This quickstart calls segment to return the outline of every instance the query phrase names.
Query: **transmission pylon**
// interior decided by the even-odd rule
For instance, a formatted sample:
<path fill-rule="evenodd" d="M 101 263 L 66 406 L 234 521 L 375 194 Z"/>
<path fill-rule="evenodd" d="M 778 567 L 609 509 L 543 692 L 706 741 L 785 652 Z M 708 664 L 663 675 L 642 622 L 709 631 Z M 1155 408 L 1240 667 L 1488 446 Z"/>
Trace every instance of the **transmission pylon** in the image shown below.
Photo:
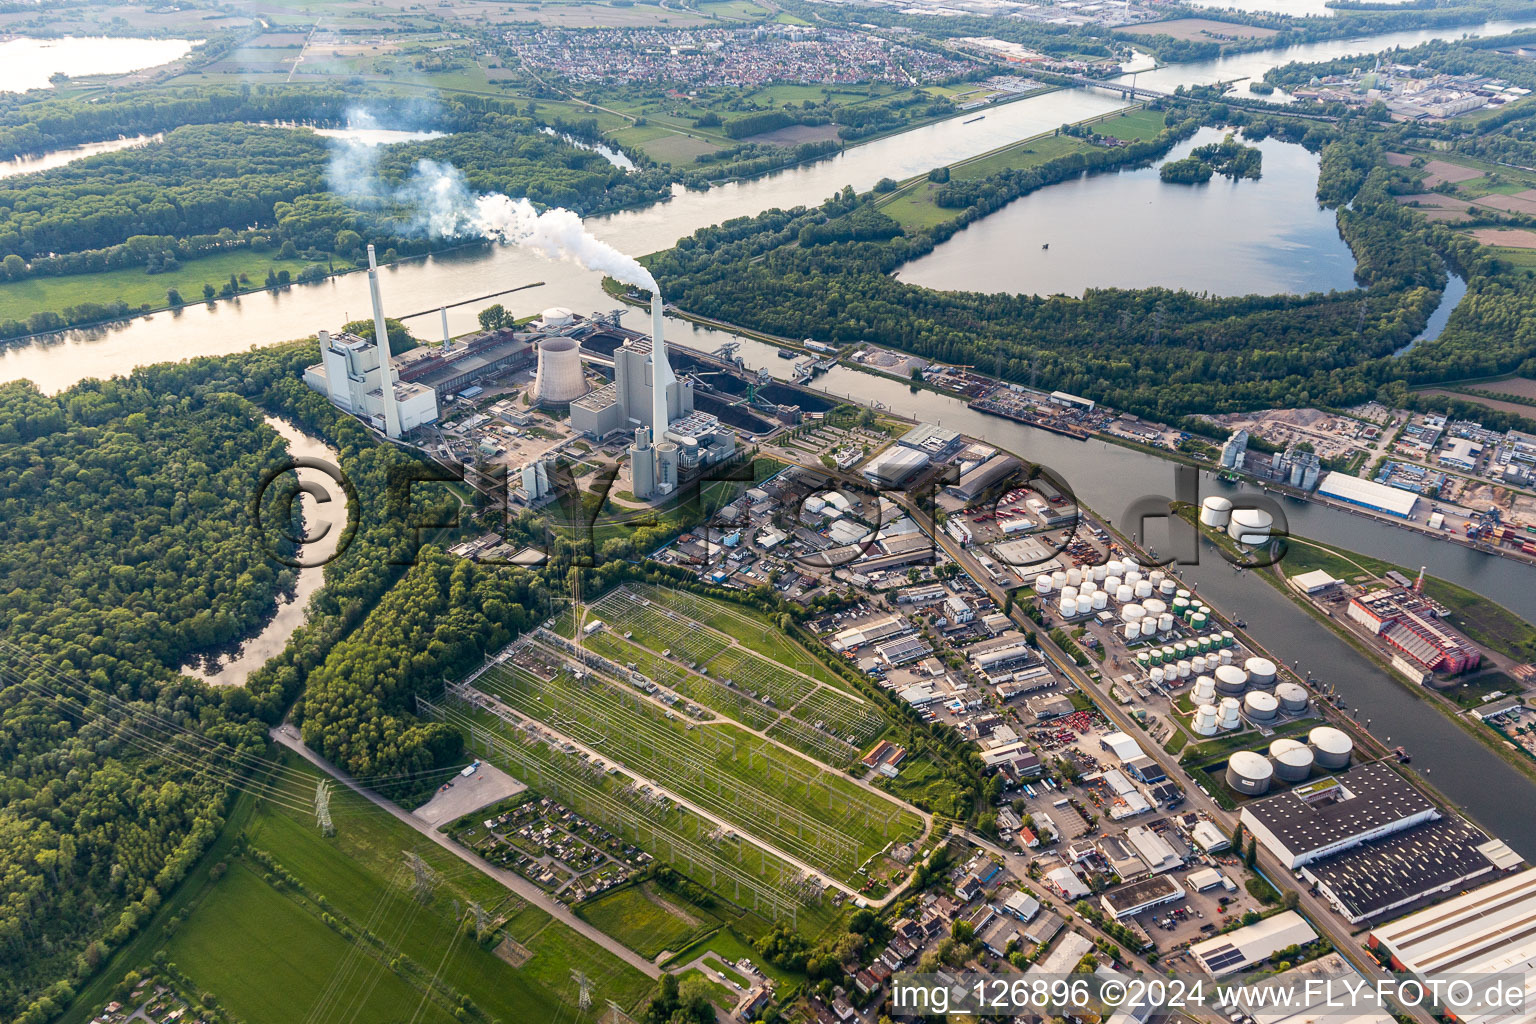
<path fill-rule="evenodd" d="M 438 880 L 437 872 L 430 867 L 417 853 L 407 851 L 405 855 L 413 876 L 412 887 L 412 892 L 416 899 L 423 903 L 429 902 Z"/>
<path fill-rule="evenodd" d="M 317 785 L 314 801 L 316 822 L 323 835 L 328 837 L 334 835 L 335 831 L 330 810 L 330 800 L 331 788 L 329 780 L 322 780 Z"/>
<path fill-rule="evenodd" d="M 572 980 L 577 984 L 579 992 L 578 1001 L 579 1008 L 583 1011 L 590 1009 L 592 1002 L 594 986 L 592 981 L 580 969 L 572 969 L 571 974 Z"/>

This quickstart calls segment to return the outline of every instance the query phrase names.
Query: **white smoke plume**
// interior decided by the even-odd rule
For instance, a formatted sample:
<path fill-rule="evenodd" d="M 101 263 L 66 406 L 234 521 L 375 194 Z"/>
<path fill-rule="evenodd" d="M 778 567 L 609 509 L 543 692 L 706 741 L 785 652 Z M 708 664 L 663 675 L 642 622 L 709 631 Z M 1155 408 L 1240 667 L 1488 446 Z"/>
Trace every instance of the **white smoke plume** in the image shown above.
<path fill-rule="evenodd" d="M 609 275 L 622 283 L 657 293 L 658 284 L 648 270 L 635 260 L 590 234 L 576 213 L 560 207 L 540 213 L 527 198 L 514 199 L 503 194 L 475 194 L 461 172 L 450 164 L 424 159 L 417 162 L 406 181 L 396 184 L 383 181 L 377 172 L 381 146 L 340 139 L 333 148 L 327 174 L 329 188 L 359 210 L 380 211 L 388 220 L 379 226 L 397 234 L 442 238 L 479 237 L 493 239 Z"/>

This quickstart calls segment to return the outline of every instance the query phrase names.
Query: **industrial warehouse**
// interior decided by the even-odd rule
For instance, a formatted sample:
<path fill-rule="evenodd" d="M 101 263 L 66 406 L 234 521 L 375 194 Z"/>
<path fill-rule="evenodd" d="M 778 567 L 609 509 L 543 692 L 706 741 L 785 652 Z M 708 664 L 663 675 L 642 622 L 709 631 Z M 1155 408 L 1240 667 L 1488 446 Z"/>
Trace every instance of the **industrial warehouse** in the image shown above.
<path fill-rule="evenodd" d="M 1336 777 L 1323 779 L 1244 805 L 1240 815 L 1243 825 L 1290 870 L 1369 841 L 1441 817 L 1434 805 L 1388 765 L 1378 762 L 1364 765 Z"/>

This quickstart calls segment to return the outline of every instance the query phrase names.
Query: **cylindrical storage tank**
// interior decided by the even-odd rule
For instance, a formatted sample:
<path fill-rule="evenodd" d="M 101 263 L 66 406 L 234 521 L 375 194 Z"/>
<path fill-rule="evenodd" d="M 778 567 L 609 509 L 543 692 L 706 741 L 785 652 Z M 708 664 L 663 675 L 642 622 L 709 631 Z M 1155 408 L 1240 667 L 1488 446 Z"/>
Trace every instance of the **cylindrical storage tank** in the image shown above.
<path fill-rule="evenodd" d="M 1060 596 L 1064 598 L 1076 599 L 1078 595 L 1078 590 L 1076 586 L 1069 584 L 1061 589 Z"/>
<path fill-rule="evenodd" d="M 1159 569 L 1149 571 L 1147 577 L 1154 586 L 1158 586 L 1167 576 L 1166 572 Z"/>
<path fill-rule="evenodd" d="M 1250 719 L 1263 722 L 1272 721 L 1276 716 L 1279 706 L 1279 702 L 1272 694 L 1262 690 L 1252 690 L 1245 695 L 1243 700 L 1245 712 Z"/>
<path fill-rule="evenodd" d="M 552 337 L 544 339 L 538 346 L 536 372 L 533 393 L 534 400 L 541 405 L 564 405 L 584 396 L 587 391 L 584 368 L 581 359 L 579 341 L 566 337 Z M 569 318 L 571 314 L 566 310 L 565 315 Z"/>
<path fill-rule="evenodd" d="M 1150 653 L 1151 660 L 1153 665 L 1160 665 L 1164 663 L 1164 659 L 1160 649 L 1152 649 Z"/>
<path fill-rule="evenodd" d="M 1273 525 L 1273 518 L 1269 513 L 1259 509 L 1239 509 L 1232 512 L 1227 527 L 1228 535 L 1240 544 L 1256 546 L 1268 543 Z"/>
<path fill-rule="evenodd" d="M 1191 659 L 1191 667 L 1193 672 L 1197 675 L 1203 674 L 1206 669 L 1206 658 L 1202 655 L 1194 655 Z"/>
<path fill-rule="evenodd" d="M 1176 597 L 1184 599 L 1187 603 L 1192 597 L 1192 593 L 1186 589 L 1179 589 L 1176 593 Z"/>
<path fill-rule="evenodd" d="M 1049 594 L 1053 589 L 1053 583 L 1050 574 L 1040 574 L 1035 579 L 1034 585 L 1038 594 Z"/>
<path fill-rule="evenodd" d="M 1138 667 L 1144 672 L 1148 671 L 1151 666 L 1151 661 L 1150 654 L 1146 652 L 1139 652 L 1136 657 Z"/>
<path fill-rule="evenodd" d="M 1123 635 L 1127 641 L 1138 639 L 1141 634 L 1140 622 L 1126 622 L 1123 627 Z"/>
<path fill-rule="evenodd" d="M 1058 609 L 1061 615 L 1068 617 L 1074 616 L 1076 611 L 1076 600 L 1075 596 L 1069 596 L 1064 593 L 1060 596 L 1058 603 Z"/>
<path fill-rule="evenodd" d="M 1325 768 L 1338 769 L 1348 767 L 1354 743 L 1347 734 L 1334 726 L 1318 726 L 1308 733 L 1308 743 L 1313 750 L 1317 764 Z"/>
<path fill-rule="evenodd" d="M 1165 602 L 1156 598 L 1151 598 L 1141 603 L 1149 616 L 1159 616 L 1167 611 L 1167 606 Z"/>
<path fill-rule="evenodd" d="M 1072 567 L 1067 570 L 1068 584 L 1075 586 L 1080 585 L 1084 577 L 1081 568 L 1077 567 Z"/>
<path fill-rule="evenodd" d="M 1196 704 L 1211 703 L 1215 700 L 1215 683 L 1211 676 L 1203 675 L 1196 679 L 1192 692 L 1191 698 Z"/>
<path fill-rule="evenodd" d="M 1122 574 L 1124 569 L 1122 561 L 1118 559 L 1112 559 L 1106 564 L 1107 574 L 1118 576 Z"/>
<path fill-rule="evenodd" d="M 1240 726 L 1240 703 L 1236 698 L 1228 696 L 1221 698 L 1218 707 L 1218 728 L 1225 730 L 1234 730 Z"/>
<path fill-rule="evenodd" d="M 1309 777 L 1314 760 L 1314 754 L 1311 748 L 1297 739 L 1283 738 L 1273 742 L 1268 750 L 1277 778 L 1292 783 L 1304 781 Z"/>
<path fill-rule="evenodd" d="M 1174 617 L 1169 613 L 1164 613 L 1158 617 L 1157 624 L 1157 628 L 1159 632 L 1166 632 L 1172 630 L 1174 623 Z"/>
<path fill-rule="evenodd" d="M 1124 581 L 1133 585 L 1142 581 L 1144 577 L 1143 573 L 1137 569 L 1133 568 L 1127 568 L 1123 575 Z"/>
<path fill-rule="evenodd" d="M 1175 597 L 1171 603 L 1171 607 L 1174 614 L 1183 616 L 1182 615 L 1189 605 L 1189 599 L 1182 597 Z"/>
<path fill-rule="evenodd" d="M 1247 679 L 1246 673 L 1242 670 L 1233 665 L 1224 664 L 1217 667 L 1214 674 L 1217 691 L 1222 694 L 1235 697 L 1241 694 L 1246 687 Z"/>
<path fill-rule="evenodd" d="M 1234 658 L 1233 652 L 1230 648 L 1224 648 L 1220 650 L 1218 657 L 1221 664 L 1228 665 L 1232 663 Z"/>
<path fill-rule="evenodd" d="M 1171 662 L 1175 660 L 1175 650 L 1170 646 L 1166 645 L 1161 648 L 1161 653 L 1163 656 L 1165 662 Z"/>
<path fill-rule="evenodd" d="M 1154 589 L 1150 582 L 1144 580 L 1140 580 L 1134 584 L 1134 590 L 1135 594 L 1138 599 L 1145 599 L 1151 597 Z"/>
<path fill-rule="evenodd" d="M 1199 638 L 1198 642 L 1200 650 L 1204 653 L 1208 653 L 1212 650 L 1213 646 L 1212 638 L 1207 635 Z"/>
<path fill-rule="evenodd" d="M 1191 673 L 1191 663 L 1187 660 L 1180 660 L 1177 664 L 1177 674 L 1180 679 L 1184 679 L 1189 677 Z"/>
<path fill-rule="evenodd" d="M 1059 570 L 1055 570 L 1051 575 L 1054 586 L 1059 589 L 1065 587 L 1069 581 L 1066 572 Z"/>
<path fill-rule="evenodd" d="M 1238 751 L 1230 756 L 1226 772 L 1226 780 L 1229 787 L 1237 792 L 1252 796 L 1261 795 L 1268 791 L 1274 774 L 1274 768 L 1266 757 L 1252 751 Z"/>
<path fill-rule="evenodd" d="M 1150 678 L 1153 683 L 1162 684 L 1165 678 L 1165 670 L 1160 667 L 1155 667 L 1150 670 Z"/>
<path fill-rule="evenodd" d="M 1108 570 L 1106 564 L 1101 564 L 1092 567 L 1092 579 L 1096 582 L 1102 583 L 1106 578 Z"/>
<path fill-rule="evenodd" d="M 1077 615 L 1084 615 L 1090 613 L 1094 608 L 1092 595 L 1084 595 L 1080 594 L 1077 599 Z"/>
<path fill-rule="evenodd" d="M 1226 529 L 1229 523 L 1232 511 L 1232 502 L 1224 497 L 1214 495 L 1205 498 L 1201 505 L 1200 522 L 1205 526 L 1215 529 Z"/>
<path fill-rule="evenodd" d="M 1084 578 L 1079 585 L 1079 595 L 1090 595 L 1100 589 L 1099 585 L 1090 578 Z"/>
<path fill-rule="evenodd" d="M 1114 573 L 1109 573 L 1104 579 L 1103 584 L 1106 590 L 1114 591 L 1124 584 L 1121 576 Z"/>
<path fill-rule="evenodd" d="M 1308 694 L 1305 688 L 1298 684 L 1289 681 L 1279 683 L 1276 687 L 1274 693 L 1284 711 L 1289 714 L 1300 714 L 1307 710 L 1309 702 Z"/>
<path fill-rule="evenodd" d="M 1173 645 L 1175 653 L 1179 658 L 1183 658 L 1187 656 L 1189 652 L 1189 645 L 1183 641 L 1176 641 Z"/>
<path fill-rule="evenodd" d="M 1244 668 L 1255 685 L 1264 689 L 1272 689 L 1276 682 L 1277 670 L 1275 664 L 1267 658 L 1259 657 L 1252 657 L 1245 661 Z"/>
<path fill-rule="evenodd" d="M 1200 613 L 1192 616 L 1190 622 L 1193 629 L 1202 629 L 1206 627 L 1208 620 L 1206 614 Z"/>
<path fill-rule="evenodd" d="M 1107 607 L 1108 599 L 1107 594 L 1101 590 L 1097 590 L 1091 596 L 1092 609 L 1097 610 L 1102 610 Z"/>
<path fill-rule="evenodd" d="M 1145 617 L 1145 611 L 1143 607 L 1138 604 L 1130 603 L 1123 606 L 1120 612 L 1122 620 L 1127 622 L 1136 621 L 1138 622 Z"/>
<path fill-rule="evenodd" d="M 545 309 L 541 314 L 541 318 L 546 327 L 553 328 L 571 326 L 574 322 L 574 314 L 572 310 L 566 307 L 554 306 Z"/>
<path fill-rule="evenodd" d="M 1172 596 L 1175 592 L 1176 586 L 1173 580 L 1165 578 L 1158 586 L 1159 592 L 1166 597 Z"/>
<path fill-rule="evenodd" d="M 1214 705 L 1207 703 L 1199 706 L 1196 710 L 1192 724 L 1192 729 L 1197 735 L 1208 736 L 1215 735 L 1218 730 L 1219 711 Z"/>
<path fill-rule="evenodd" d="M 1134 600 L 1134 590 L 1130 585 L 1120 584 L 1115 588 L 1115 595 L 1117 603 L 1126 604 Z"/>

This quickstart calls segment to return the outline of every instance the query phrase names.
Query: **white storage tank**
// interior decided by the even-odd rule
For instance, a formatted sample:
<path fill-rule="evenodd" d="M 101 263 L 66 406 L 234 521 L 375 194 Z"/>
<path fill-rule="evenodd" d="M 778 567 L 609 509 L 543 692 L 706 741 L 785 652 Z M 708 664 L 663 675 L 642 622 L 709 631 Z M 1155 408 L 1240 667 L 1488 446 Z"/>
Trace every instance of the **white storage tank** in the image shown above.
<path fill-rule="evenodd" d="M 1240 695 L 1246 689 L 1247 679 L 1246 673 L 1241 669 L 1229 664 L 1224 664 L 1217 667 L 1214 674 L 1217 692 L 1221 694 L 1234 697 Z"/>
<path fill-rule="evenodd" d="M 1123 584 L 1118 584 L 1115 589 L 1115 595 L 1117 603 L 1126 604 L 1134 600 L 1134 591 L 1131 586 Z"/>
<path fill-rule="evenodd" d="M 1287 681 L 1278 684 L 1274 692 L 1280 703 L 1283 710 L 1288 714 L 1301 714 L 1307 710 L 1309 703 L 1308 693 L 1304 687 L 1296 683 Z"/>
<path fill-rule="evenodd" d="M 1098 584 L 1091 579 L 1085 578 L 1079 585 L 1079 595 L 1090 595 L 1096 592 L 1100 589 Z"/>
<path fill-rule="evenodd" d="M 1053 589 L 1052 577 L 1048 574 L 1040 574 L 1035 579 L 1034 584 L 1036 592 L 1043 595 L 1050 593 Z"/>
<path fill-rule="evenodd" d="M 1102 583 L 1106 578 L 1108 571 L 1107 565 L 1101 564 L 1092 567 L 1092 579 L 1096 582 Z"/>
<path fill-rule="evenodd" d="M 1207 675 L 1201 675 L 1196 679 L 1191 696 L 1193 701 L 1197 704 L 1209 704 L 1215 701 L 1215 684 L 1213 678 Z"/>
<path fill-rule="evenodd" d="M 1229 760 L 1226 773 L 1226 779 L 1228 786 L 1237 792 L 1252 796 L 1267 793 L 1275 771 L 1268 759 L 1254 751 L 1239 751 L 1232 754 Z"/>
<path fill-rule="evenodd" d="M 1250 719 L 1263 722 L 1272 721 L 1277 715 L 1279 704 L 1278 700 L 1270 693 L 1263 690 L 1251 690 L 1243 697 L 1244 709 Z"/>
<path fill-rule="evenodd" d="M 1218 729 L 1219 711 L 1213 704 L 1206 703 L 1199 706 L 1196 710 L 1192 724 L 1192 729 L 1197 735 L 1206 736 L 1216 735 Z"/>
<path fill-rule="evenodd" d="M 1165 579 L 1158 584 L 1159 592 L 1166 597 L 1170 597 L 1175 593 L 1176 587 L 1175 582 L 1171 579 Z"/>
<path fill-rule="evenodd" d="M 1308 743 L 1313 750 L 1317 764 L 1325 768 L 1336 769 L 1348 767 L 1354 743 L 1347 734 L 1334 726 L 1318 726 L 1308 733 Z"/>
<path fill-rule="evenodd" d="M 1203 655 L 1196 655 L 1191 658 L 1191 664 L 1192 670 L 1197 676 L 1205 673 L 1207 666 L 1207 658 Z"/>
<path fill-rule="evenodd" d="M 1108 600 L 1107 595 L 1103 590 L 1096 590 L 1091 596 L 1093 610 L 1102 610 L 1106 608 Z"/>
<path fill-rule="evenodd" d="M 1151 598 L 1141 603 L 1149 616 L 1160 616 L 1168 610 L 1165 602 L 1156 598 Z"/>
<path fill-rule="evenodd" d="M 1067 575 L 1064 571 L 1056 570 L 1051 574 L 1052 582 L 1057 589 L 1065 587 L 1068 581 Z"/>
<path fill-rule="evenodd" d="M 1076 611 L 1076 598 L 1063 593 L 1060 597 L 1058 603 L 1058 610 L 1061 615 L 1069 618 L 1074 616 Z"/>
<path fill-rule="evenodd" d="M 1124 573 L 1124 581 L 1133 585 L 1142 581 L 1145 575 L 1137 569 L 1128 567 Z"/>
<path fill-rule="evenodd" d="M 1172 614 L 1166 612 L 1157 617 L 1157 629 L 1161 632 L 1166 632 L 1172 630 L 1174 623 L 1174 618 Z"/>
<path fill-rule="evenodd" d="M 1192 597 L 1192 593 L 1186 589 L 1178 589 L 1175 597 L 1184 599 L 1187 604 Z"/>
<path fill-rule="evenodd" d="M 1123 629 L 1123 635 L 1127 641 L 1138 639 L 1141 635 L 1141 630 L 1140 623 L 1136 621 L 1125 622 Z"/>
<path fill-rule="evenodd" d="M 1230 665 L 1233 660 L 1233 651 L 1229 648 L 1223 648 L 1218 655 L 1220 663 L 1224 665 Z"/>
<path fill-rule="evenodd" d="M 1078 567 L 1072 567 L 1067 570 L 1067 579 L 1069 584 L 1075 586 L 1081 584 L 1083 577 L 1082 569 Z"/>
<path fill-rule="evenodd" d="M 1076 599 L 1078 595 L 1078 590 L 1076 586 L 1069 584 L 1061 589 L 1060 596 L 1064 598 Z"/>
<path fill-rule="evenodd" d="M 1232 502 L 1225 497 L 1213 495 L 1204 499 L 1201 506 L 1200 521 L 1204 526 L 1216 529 L 1226 529 L 1228 525 L 1232 511 Z"/>
<path fill-rule="evenodd" d="M 1145 611 L 1143 607 L 1137 604 L 1131 603 L 1123 606 L 1120 613 L 1122 620 L 1126 622 L 1140 622 L 1145 616 Z"/>
<path fill-rule="evenodd" d="M 1161 667 L 1153 667 L 1150 671 L 1149 675 L 1150 679 L 1153 683 L 1160 684 L 1164 682 L 1165 676 L 1165 670 Z"/>
<path fill-rule="evenodd" d="M 1191 663 L 1187 660 L 1181 660 L 1177 662 L 1177 674 L 1180 679 L 1189 678 L 1191 671 Z"/>
<path fill-rule="evenodd" d="M 1076 606 L 1078 615 L 1084 615 L 1090 613 L 1094 607 L 1092 595 L 1084 595 L 1080 594 L 1077 599 Z"/>
<path fill-rule="evenodd" d="M 1240 710 L 1240 703 L 1235 697 L 1222 697 L 1218 706 L 1218 728 L 1225 731 L 1237 729 L 1241 725 Z"/>
<path fill-rule="evenodd" d="M 1135 583 L 1134 588 L 1135 594 L 1138 599 L 1145 599 L 1151 597 L 1154 589 L 1150 583 L 1144 579 Z"/>
<path fill-rule="evenodd" d="M 1257 546 L 1268 543 L 1273 525 L 1273 518 L 1269 513 L 1259 509 L 1239 509 L 1232 512 L 1227 529 L 1230 537 L 1242 545 Z"/>
<path fill-rule="evenodd" d="M 1292 783 L 1304 781 L 1309 777 L 1314 760 L 1314 755 L 1311 748 L 1296 739 L 1282 738 L 1273 742 L 1268 750 L 1277 778 Z"/>
<path fill-rule="evenodd" d="M 1277 671 L 1275 664 L 1267 658 L 1259 657 L 1252 657 L 1245 661 L 1244 668 L 1253 684 L 1263 689 L 1273 689 L 1276 683 Z"/>

